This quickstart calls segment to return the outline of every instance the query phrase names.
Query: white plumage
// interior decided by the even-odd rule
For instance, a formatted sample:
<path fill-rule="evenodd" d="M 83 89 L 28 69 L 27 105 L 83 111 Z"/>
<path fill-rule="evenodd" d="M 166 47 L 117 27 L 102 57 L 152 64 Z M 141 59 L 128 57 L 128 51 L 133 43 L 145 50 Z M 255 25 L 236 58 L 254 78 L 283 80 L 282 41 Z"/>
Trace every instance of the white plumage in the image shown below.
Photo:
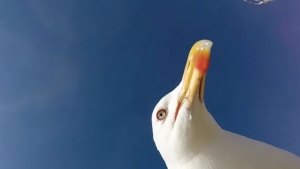
<path fill-rule="evenodd" d="M 169 169 L 300 169 L 300 158 L 293 154 L 265 143 L 248 138 L 222 129 L 207 110 L 203 98 L 203 92 L 206 72 L 197 78 L 199 83 L 193 86 L 193 78 L 186 80 L 185 74 L 181 83 L 171 92 L 162 98 L 155 107 L 152 116 L 153 137 L 157 148 Z M 198 53 L 194 56 L 191 51 L 189 58 L 194 57 L 198 57 L 199 53 L 203 48 L 203 43 L 207 43 L 211 41 L 204 40 L 197 42 L 198 44 L 193 46 L 192 50 L 196 46 Z M 196 62 L 194 58 L 186 67 L 185 73 L 189 67 Z M 190 89 L 196 86 L 197 88 L 196 92 L 192 93 Z M 193 94 L 193 101 L 187 98 Z M 184 86 L 189 81 L 187 91 Z M 182 95 L 186 96 L 181 100 Z M 196 68 L 192 66 L 194 72 Z"/>

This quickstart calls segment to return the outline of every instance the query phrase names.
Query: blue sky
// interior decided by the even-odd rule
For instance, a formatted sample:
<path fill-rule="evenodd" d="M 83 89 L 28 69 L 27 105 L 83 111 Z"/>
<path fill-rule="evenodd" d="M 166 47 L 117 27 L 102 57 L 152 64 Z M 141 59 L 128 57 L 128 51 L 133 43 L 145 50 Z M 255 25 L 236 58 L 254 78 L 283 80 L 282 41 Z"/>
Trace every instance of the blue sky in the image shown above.
<path fill-rule="evenodd" d="M 240 0 L 217 0 L 157 1 L 121 0 L 103 1 L 89 0 L 85 1 L 57 0 L 0 1 L 0 168 L 19 169 L 139 169 L 162 169 L 166 168 L 153 142 L 151 126 L 151 116 L 152 110 L 159 99 L 174 88 L 180 81 L 187 56 L 191 46 L 200 39 L 211 39 L 214 43 L 211 59 L 211 63 L 206 82 L 205 98 L 208 109 L 223 128 L 256 139 L 269 143 L 300 155 L 300 113 L 300 61 L 299 57 L 300 27 L 298 1 L 283 1 L 279 0 L 260 6 L 253 6 Z"/>

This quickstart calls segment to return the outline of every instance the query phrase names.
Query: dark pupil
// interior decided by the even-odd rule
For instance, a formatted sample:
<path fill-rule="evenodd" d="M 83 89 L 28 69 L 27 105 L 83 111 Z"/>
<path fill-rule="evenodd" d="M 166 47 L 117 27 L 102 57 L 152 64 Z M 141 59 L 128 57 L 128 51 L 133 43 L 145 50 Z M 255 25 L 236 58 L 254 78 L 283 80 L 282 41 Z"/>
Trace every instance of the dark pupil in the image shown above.
<path fill-rule="evenodd" d="M 163 115 L 163 113 L 160 113 L 161 118 Z"/>

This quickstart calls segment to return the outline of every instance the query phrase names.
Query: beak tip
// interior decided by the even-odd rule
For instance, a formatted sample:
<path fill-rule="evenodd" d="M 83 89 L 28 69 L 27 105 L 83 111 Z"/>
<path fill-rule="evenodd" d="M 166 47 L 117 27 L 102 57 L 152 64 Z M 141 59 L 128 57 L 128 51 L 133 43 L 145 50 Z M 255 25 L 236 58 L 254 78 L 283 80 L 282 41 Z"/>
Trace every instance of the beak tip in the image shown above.
<path fill-rule="evenodd" d="M 205 39 L 201 40 L 197 42 L 201 47 L 211 48 L 213 44 L 213 42 L 209 40 Z"/>
<path fill-rule="evenodd" d="M 213 44 L 213 42 L 209 40 L 205 39 L 202 40 L 198 41 L 193 45 L 193 46 L 190 51 L 190 55 L 194 55 L 200 51 L 204 50 L 203 49 L 207 51 L 209 54 Z"/>

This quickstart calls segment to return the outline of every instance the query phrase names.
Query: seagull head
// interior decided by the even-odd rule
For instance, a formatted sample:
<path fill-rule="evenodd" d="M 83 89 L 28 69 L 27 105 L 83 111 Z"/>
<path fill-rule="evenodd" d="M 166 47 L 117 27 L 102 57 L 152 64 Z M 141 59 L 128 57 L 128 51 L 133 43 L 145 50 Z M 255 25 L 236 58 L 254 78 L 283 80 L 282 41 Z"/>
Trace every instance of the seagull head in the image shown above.
<path fill-rule="evenodd" d="M 208 40 L 200 40 L 194 44 L 189 53 L 182 79 L 178 86 L 172 91 L 166 95 L 158 102 L 153 111 L 152 116 L 152 126 L 154 142 L 157 148 L 168 167 L 177 164 L 177 165 L 185 163 L 200 152 L 205 150 L 216 136 L 220 128 L 208 111 L 204 103 L 204 91 L 206 74 L 209 64 L 212 42 Z"/>

